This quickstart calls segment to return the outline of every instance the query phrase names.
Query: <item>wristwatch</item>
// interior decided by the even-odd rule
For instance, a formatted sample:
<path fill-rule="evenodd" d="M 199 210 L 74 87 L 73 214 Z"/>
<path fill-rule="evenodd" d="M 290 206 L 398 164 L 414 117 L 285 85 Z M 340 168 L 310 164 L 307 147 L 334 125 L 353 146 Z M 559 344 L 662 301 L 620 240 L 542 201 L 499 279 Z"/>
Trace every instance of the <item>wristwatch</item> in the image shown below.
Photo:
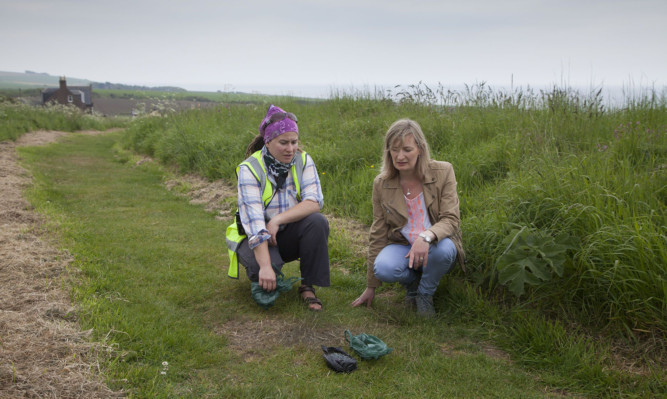
<path fill-rule="evenodd" d="M 432 240 L 432 238 L 428 235 L 425 233 L 423 232 L 418 235 L 420 237 L 426 242 L 430 244 L 431 244 Z"/>

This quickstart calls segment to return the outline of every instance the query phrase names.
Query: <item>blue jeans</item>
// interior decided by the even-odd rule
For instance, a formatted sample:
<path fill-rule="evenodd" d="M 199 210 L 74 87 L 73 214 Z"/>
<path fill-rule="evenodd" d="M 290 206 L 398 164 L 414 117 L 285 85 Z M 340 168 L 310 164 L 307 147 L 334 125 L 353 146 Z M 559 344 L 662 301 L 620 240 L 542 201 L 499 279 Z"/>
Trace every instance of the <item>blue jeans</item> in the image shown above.
<path fill-rule="evenodd" d="M 420 268 L 418 272 L 413 269 L 408 269 L 409 259 L 405 257 L 412 247 L 408 245 L 394 244 L 390 244 L 383 248 L 375 259 L 374 268 L 375 276 L 380 280 L 387 283 L 398 282 L 406 286 L 414 282 L 421 275 L 421 279 L 418 289 L 418 294 L 429 295 L 434 294 L 441 279 L 451 268 L 456 260 L 457 252 L 455 245 L 448 237 L 432 245 L 429 250 L 427 266 L 424 268 Z"/>

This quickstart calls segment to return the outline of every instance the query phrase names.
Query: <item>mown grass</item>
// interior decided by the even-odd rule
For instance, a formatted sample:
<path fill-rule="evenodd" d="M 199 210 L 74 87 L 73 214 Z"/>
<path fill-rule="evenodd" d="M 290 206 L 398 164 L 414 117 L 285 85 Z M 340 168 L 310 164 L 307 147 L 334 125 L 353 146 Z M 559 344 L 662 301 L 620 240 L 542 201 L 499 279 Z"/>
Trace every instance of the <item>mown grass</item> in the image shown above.
<path fill-rule="evenodd" d="M 400 296 L 390 288 L 380 295 L 373 310 L 354 308 L 348 306 L 364 286 L 364 276 L 339 267 L 332 271 L 332 287 L 318 290 L 327 310 L 319 314 L 307 311 L 293 291 L 280 297 L 276 305 L 266 312 L 251 301 L 247 279 L 233 280 L 225 276 L 224 222 L 164 188 L 165 169 L 151 162 L 137 166 L 112 151 L 119 134 L 100 136 L 70 136 L 60 144 L 20 149 L 22 158 L 35 176 L 35 187 L 28 192 L 31 201 L 56 224 L 62 245 L 77 258 L 73 266 L 84 273 L 74 280 L 73 295 L 79 307 L 78 318 L 83 329 L 93 328 L 95 339 L 103 344 L 104 372 L 112 388 L 125 390 L 137 398 L 182 397 L 414 397 L 560 397 L 560 387 L 570 384 L 560 376 L 545 386 L 547 375 L 521 368 L 500 351 L 491 351 L 501 314 L 458 285 L 445 282 L 436 302 L 441 314 L 434 320 L 420 320 L 402 309 Z M 325 367 L 319 345 L 347 347 L 342 336 L 347 328 L 355 334 L 366 332 L 382 338 L 395 351 L 376 361 L 359 361 L 359 370 L 349 375 L 337 375 Z M 349 245 L 340 237 L 333 237 L 332 247 Z M 297 265 L 287 265 L 287 275 L 298 274 Z M 591 389 L 574 382 L 573 393 Z"/>

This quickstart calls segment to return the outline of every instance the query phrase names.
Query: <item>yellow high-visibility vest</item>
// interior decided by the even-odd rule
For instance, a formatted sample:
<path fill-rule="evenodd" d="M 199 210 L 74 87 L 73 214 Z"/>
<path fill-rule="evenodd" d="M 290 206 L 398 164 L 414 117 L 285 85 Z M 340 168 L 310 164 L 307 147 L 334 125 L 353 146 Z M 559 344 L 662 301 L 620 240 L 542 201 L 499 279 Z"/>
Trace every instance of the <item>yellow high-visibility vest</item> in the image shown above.
<path fill-rule="evenodd" d="M 265 209 L 273 197 L 274 193 L 274 189 L 273 184 L 268 184 L 266 168 L 261 158 L 261 150 L 254 153 L 235 168 L 238 177 L 239 168 L 244 165 L 248 167 L 260 184 L 260 190 L 262 193 L 262 202 Z M 238 279 L 238 263 L 237 250 L 240 244 L 246 236 L 239 233 L 237 226 L 236 219 L 226 228 L 226 241 L 230 264 L 229 263 L 228 277 Z M 297 201 L 301 202 L 300 187 L 302 180 L 302 176 L 306 161 L 306 153 L 301 151 L 301 156 L 297 156 L 296 160 L 292 166 L 292 176 L 295 184 Z"/>

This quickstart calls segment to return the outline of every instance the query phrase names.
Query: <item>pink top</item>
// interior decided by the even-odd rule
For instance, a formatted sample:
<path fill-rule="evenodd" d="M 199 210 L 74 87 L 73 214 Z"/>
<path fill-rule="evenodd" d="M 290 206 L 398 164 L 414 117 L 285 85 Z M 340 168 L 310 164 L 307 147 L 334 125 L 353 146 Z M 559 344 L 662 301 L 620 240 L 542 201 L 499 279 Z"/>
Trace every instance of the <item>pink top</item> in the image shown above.
<path fill-rule="evenodd" d="M 416 197 L 412 199 L 405 198 L 408 211 L 408 222 L 401 230 L 401 232 L 411 245 L 415 242 L 419 234 L 432 226 L 428 216 L 425 204 L 423 192 Z"/>

